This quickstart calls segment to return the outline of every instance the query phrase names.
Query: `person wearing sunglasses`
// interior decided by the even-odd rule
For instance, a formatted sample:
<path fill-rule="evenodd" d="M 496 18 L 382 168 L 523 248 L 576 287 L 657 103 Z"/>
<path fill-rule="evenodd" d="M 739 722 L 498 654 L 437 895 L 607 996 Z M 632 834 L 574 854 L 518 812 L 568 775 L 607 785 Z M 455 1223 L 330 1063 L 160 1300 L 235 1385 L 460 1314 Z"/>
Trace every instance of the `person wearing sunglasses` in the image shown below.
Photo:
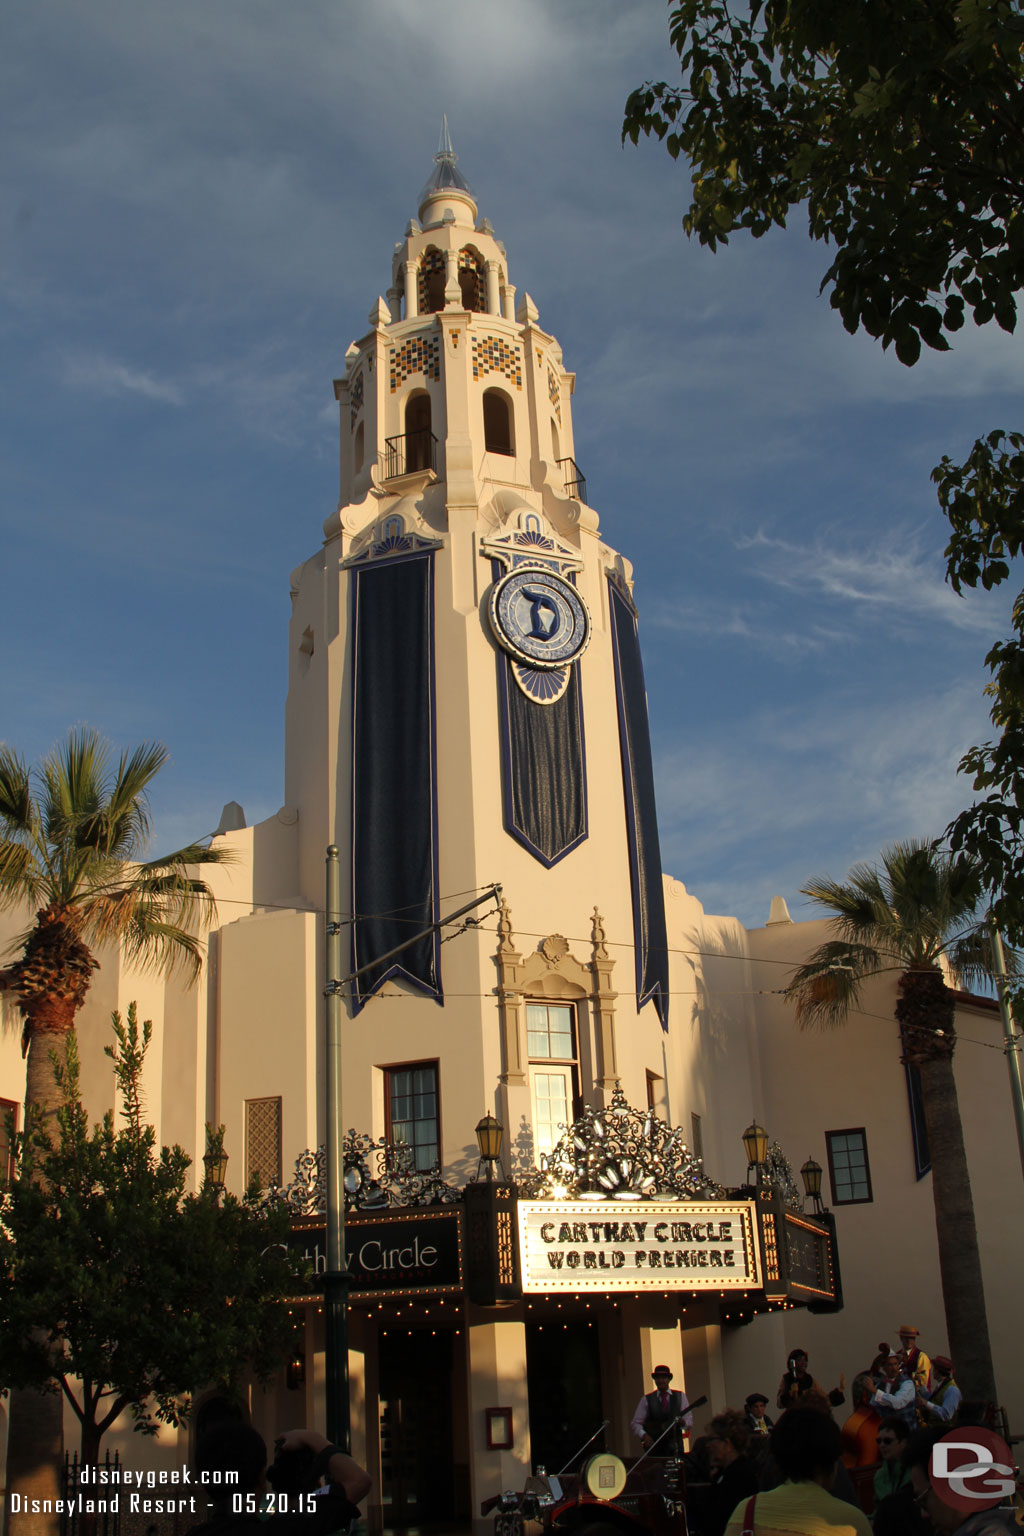
<path fill-rule="evenodd" d="M 932 1463 L 932 1455 L 937 1442 L 950 1432 L 946 1426 L 919 1430 L 912 1436 L 904 1456 L 910 1475 L 915 1504 L 927 1520 L 926 1528 L 929 1532 L 954 1536 L 1007 1536 L 1020 1530 L 1014 1509 L 1005 1507 L 984 1508 L 976 1513 L 965 1513 L 944 1497 L 937 1485 Z M 1004 1442 L 1002 1456 L 995 1457 L 1007 1467 L 1012 1466 L 1013 1458 L 1009 1448 Z"/>
<path fill-rule="evenodd" d="M 877 1440 L 880 1464 L 874 1478 L 874 1486 L 876 1503 L 895 1493 L 903 1486 L 909 1484 L 909 1472 L 903 1464 L 902 1455 L 909 1438 L 910 1430 L 904 1421 L 893 1416 L 884 1420 L 878 1429 Z"/>

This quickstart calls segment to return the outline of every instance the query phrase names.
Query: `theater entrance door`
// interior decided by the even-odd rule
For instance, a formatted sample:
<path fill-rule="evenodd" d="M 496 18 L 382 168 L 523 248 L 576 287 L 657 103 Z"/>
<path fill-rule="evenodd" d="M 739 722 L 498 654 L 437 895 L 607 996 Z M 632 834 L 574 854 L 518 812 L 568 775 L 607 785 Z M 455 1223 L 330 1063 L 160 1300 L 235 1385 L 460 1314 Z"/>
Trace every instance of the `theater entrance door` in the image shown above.
<path fill-rule="evenodd" d="M 390 1328 L 378 1335 L 379 1399 L 382 1521 L 385 1529 L 402 1529 L 455 1520 L 453 1464 L 452 1403 L 453 1338 L 450 1330 L 399 1332 Z"/>

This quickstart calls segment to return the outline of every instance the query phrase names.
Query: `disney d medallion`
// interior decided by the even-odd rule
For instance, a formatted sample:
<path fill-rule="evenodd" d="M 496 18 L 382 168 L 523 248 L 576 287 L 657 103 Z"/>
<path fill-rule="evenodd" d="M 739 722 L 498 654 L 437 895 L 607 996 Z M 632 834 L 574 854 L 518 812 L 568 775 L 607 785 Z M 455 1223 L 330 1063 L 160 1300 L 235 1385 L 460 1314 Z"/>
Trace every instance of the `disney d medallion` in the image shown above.
<path fill-rule="evenodd" d="M 491 625 L 497 641 L 515 660 L 535 668 L 563 668 L 580 657 L 590 641 L 591 622 L 586 604 L 570 582 L 549 568 L 519 566 L 499 579 L 492 589 L 489 609 Z"/>

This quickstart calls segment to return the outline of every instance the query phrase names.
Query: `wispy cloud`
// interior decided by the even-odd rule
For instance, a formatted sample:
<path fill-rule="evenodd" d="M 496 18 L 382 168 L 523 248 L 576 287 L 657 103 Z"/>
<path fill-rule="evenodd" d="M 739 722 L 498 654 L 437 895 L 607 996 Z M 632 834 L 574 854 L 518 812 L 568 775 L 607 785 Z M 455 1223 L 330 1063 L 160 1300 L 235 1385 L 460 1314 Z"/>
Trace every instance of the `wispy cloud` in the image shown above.
<path fill-rule="evenodd" d="M 784 590 L 817 593 L 840 605 L 870 609 L 901 625 L 934 619 L 964 630 L 987 634 L 997 634 L 1003 620 L 1003 602 L 984 593 L 955 594 L 943 580 L 942 569 L 933 554 L 924 555 L 912 531 L 876 546 L 842 547 L 819 539 L 810 544 L 799 544 L 759 533 L 737 540 L 737 547 L 754 556 L 754 570 L 760 579 Z"/>
<path fill-rule="evenodd" d="M 180 406 L 184 404 L 184 396 L 180 387 L 173 382 L 109 356 L 98 353 L 89 354 L 79 353 L 64 357 L 60 370 L 63 382 L 73 390 L 106 396 L 136 395 L 166 404 Z"/>
<path fill-rule="evenodd" d="M 742 610 L 699 595 L 688 594 L 684 602 L 663 597 L 657 599 L 644 609 L 644 623 L 656 629 L 676 632 L 704 641 L 734 640 L 756 646 L 762 655 L 768 654 L 777 659 L 791 659 L 810 654 L 816 654 L 851 640 L 851 629 L 810 622 L 802 632 L 789 625 L 779 625 L 765 603 L 757 607 L 749 603 Z"/>
<path fill-rule="evenodd" d="M 808 877 L 826 872 L 841 877 L 855 860 L 875 858 L 886 843 L 902 836 L 937 836 L 970 797 L 969 783 L 957 775 L 957 764 L 969 744 L 985 736 L 987 724 L 980 686 L 965 680 L 947 688 L 897 689 L 888 697 L 854 704 L 840 692 L 810 697 L 801 705 L 747 714 L 716 738 L 662 745 L 657 754 L 657 784 L 664 868 L 680 877 L 707 908 L 737 913 L 748 923 L 763 922 L 770 897 L 779 891 L 793 902 Z"/>

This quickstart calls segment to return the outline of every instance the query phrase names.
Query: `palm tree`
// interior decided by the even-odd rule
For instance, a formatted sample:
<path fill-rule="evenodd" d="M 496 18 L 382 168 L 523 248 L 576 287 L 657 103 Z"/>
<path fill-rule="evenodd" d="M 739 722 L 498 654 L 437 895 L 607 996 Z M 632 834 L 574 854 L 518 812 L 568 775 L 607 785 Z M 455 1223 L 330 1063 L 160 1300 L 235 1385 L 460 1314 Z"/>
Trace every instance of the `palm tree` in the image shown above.
<path fill-rule="evenodd" d="M 14 942 L 18 957 L 0 972 L 0 988 L 14 998 L 23 1021 L 23 1050 L 27 1055 L 26 1126 L 33 1115 L 53 1116 L 61 1100 L 52 1062 L 65 1060 L 67 1041 L 98 965 L 93 949 L 115 943 L 130 962 L 168 972 L 180 967 L 191 980 L 201 971 L 202 949 L 196 932 L 215 915 L 212 892 L 193 872 L 195 866 L 224 862 L 223 853 L 198 844 L 146 863 L 141 860 L 149 834 L 148 787 L 168 756 L 165 747 L 147 743 L 113 761 L 112 750 L 93 730 L 78 727 L 31 771 L 11 749 L 0 746 L 0 909 L 27 907 L 36 914 L 31 928 Z M 26 1391 L 12 1395 L 8 1457 L 9 1486 L 27 1495 L 52 1498 L 64 1492 L 55 1485 L 61 1441 L 61 1397 Z M 11 1532 L 47 1529 L 54 1524 L 48 1517 L 10 1513 Z"/>
<path fill-rule="evenodd" d="M 140 861 L 149 835 L 148 787 L 169 756 L 165 747 L 150 742 L 122 755 L 114 767 L 110 746 L 91 729 L 78 728 L 31 771 L 9 748 L 0 746 L 0 909 L 26 906 L 36 913 L 31 929 L 14 942 L 19 956 L 0 973 L 0 988 L 13 995 L 24 1023 L 23 1052 L 27 1054 L 26 1104 L 51 1115 L 60 1103 L 50 1053 L 63 1057 L 65 1044 L 99 964 L 92 950 L 106 943 L 118 944 L 129 962 L 167 972 L 179 968 L 194 980 L 202 967 L 202 947 L 195 933 L 214 916 L 214 901 L 208 886 L 192 872 L 195 866 L 223 862 L 223 853 L 197 843 L 150 862 Z"/>
<path fill-rule="evenodd" d="M 881 866 L 856 864 L 844 884 L 827 879 L 812 881 L 802 892 L 831 912 L 834 937 L 822 944 L 794 974 L 785 995 L 796 1004 L 798 1021 L 804 1026 L 836 1027 L 846 1022 L 867 978 L 892 968 L 900 971 L 895 1016 L 901 1027 L 904 1061 L 918 1068 L 932 1167 L 932 1183 L 941 1279 L 949 1345 L 966 1398 L 995 1402 L 995 1386 L 973 1202 L 953 1069 L 955 1042 L 955 999 L 945 978 L 956 986 L 969 985 L 991 974 L 984 919 L 979 914 L 983 885 L 975 861 L 951 855 L 922 840 L 892 844 L 881 856 Z"/>

